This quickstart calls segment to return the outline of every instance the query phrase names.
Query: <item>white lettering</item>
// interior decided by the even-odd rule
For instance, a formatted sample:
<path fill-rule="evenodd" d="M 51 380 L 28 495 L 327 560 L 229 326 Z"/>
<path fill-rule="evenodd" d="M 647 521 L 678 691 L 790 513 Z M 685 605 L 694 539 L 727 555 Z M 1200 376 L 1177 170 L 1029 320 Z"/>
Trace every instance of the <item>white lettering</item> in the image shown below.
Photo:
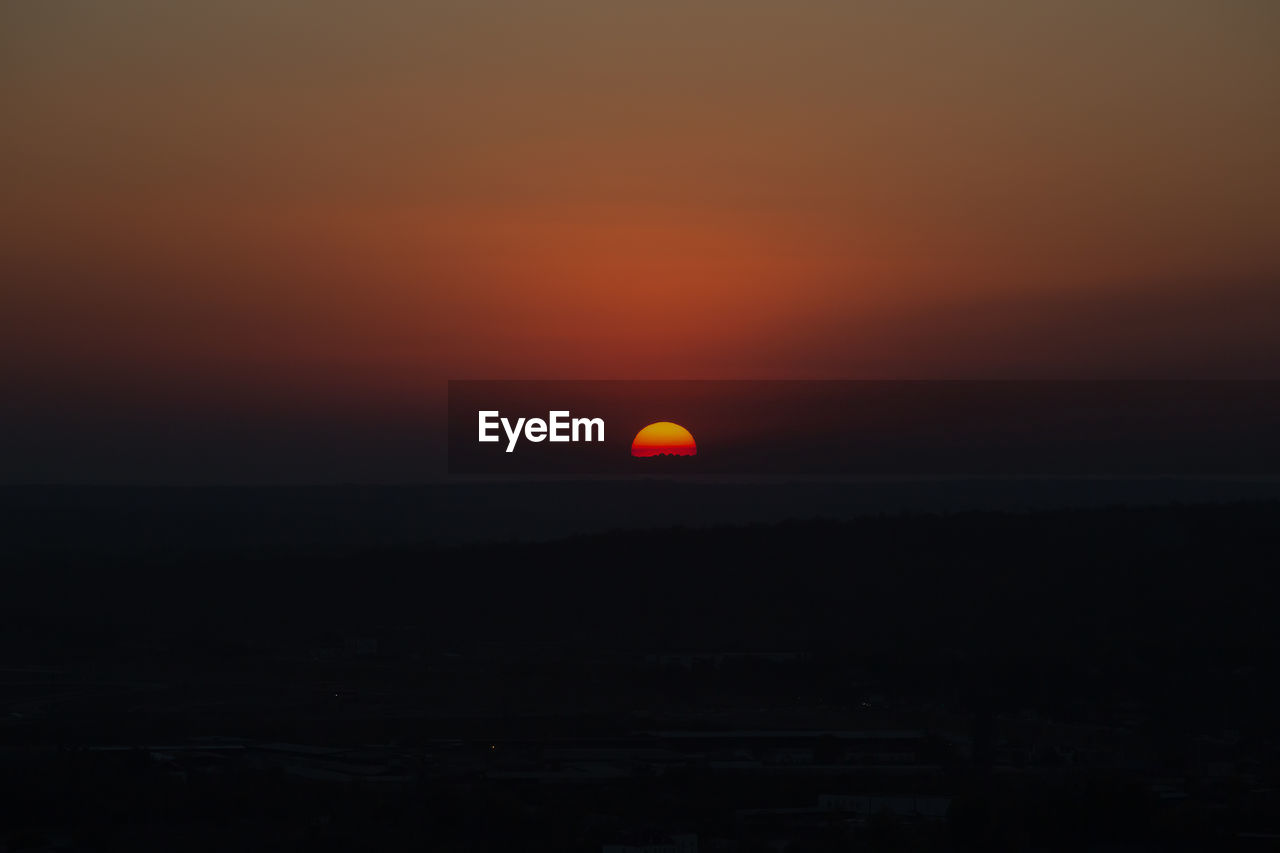
<path fill-rule="evenodd" d="M 521 429 L 525 421 L 524 418 L 518 418 L 513 429 L 507 418 L 501 418 L 501 422 L 510 442 L 505 450 L 508 453 L 512 452 L 517 441 Z"/>
<path fill-rule="evenodd" d="M 552 442 L 566 442 L 570 441 L 570 437 L 567 431 L 569 426 L 568 418 L 570 413 L 564 410 L 556 410 L 549 413 L 549 419 L 550 431 L 549 440 Z"/>
<path fill-rule="evenodd" d="M 600 418 L 572 418 L 568 410 L 554 410 L 549 412 L 547 421 L 540 418 L 518 418 L 513 421 L 504 417 L 496 410 L 483 410 L 478 412 L 478 441 L 484 443 L 494 443 L 502 440 L 497 433 L 499 426 L 506 437 L 505 453 L 513 452 L 521 437 L 531 442 L 537 443 L 547 440 L 558 443 L 571 442 L 604 442 L 604 420 Z"/>
<path fill-rule="evenodd" d="M 489 435 L 490 431 L 498 427 L 498 424 L 491 419 L 498 416 L 499 412 L 495 410 L 478 411 L 479 429 L 479 434 L 478 441 L 483 443 L 487 442 L 491 443 L 500 441 L 498 435 Z"/>
<path fill-rule="evenodd" d="M 580 440 L 590 442 L 591 440 L 604 442 L 604 422 L 602 418 L 576 418 L 572 420 L 572 439 L 575 443 Z M 584 429 L 585 435 L 584 439 L 579 439 L 579 429 L 580 425 Z M 596 428 L 598 437 L 593 440 L 591 436 L 592 426 Z"/>

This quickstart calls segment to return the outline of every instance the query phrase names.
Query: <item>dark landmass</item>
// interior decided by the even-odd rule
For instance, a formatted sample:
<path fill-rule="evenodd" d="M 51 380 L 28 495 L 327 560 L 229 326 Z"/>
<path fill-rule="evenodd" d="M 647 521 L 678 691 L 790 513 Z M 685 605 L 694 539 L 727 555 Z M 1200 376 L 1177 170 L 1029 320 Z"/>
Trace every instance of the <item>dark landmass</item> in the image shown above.
<path fill-rule="evenodd" d="M 629 479 L 496 481 L 470 480 L 415 486 L 138 487 L 0 486 L 0 548 L 81 549 L 94 552 L 167 548 L 236 548 L 283 545 L 312 547 L 545 540 L 617 530 L 781 522 L 798 519 L 846 519 L 885 514 L 996 511 L 1280 500 L 1280 478 L 1037 478 L 951 479 L 891 478 L 786 480 L 674 477 Z"/>
<path fill-rule="evenodd" d="M 1280 829 L 1280 639 L 1273 602 L 1280 600 L 1280 501 L 1263 500 L 1023 511 L 954 511 L 604 532 L 550 540 L 432 544 L 408 518 L 384 518 L 388 506 L 422 506 L 422 495 L 326 490 L 6 491 L 3 550 L 9 580 L 0 632 L 0 842 L 10 849 L 469 850 L 1233 850 L 1272 849 Z M 767 488 L 635 484 L 637 499 L 747 501 Z M 534 519 L 557 497 L 585 501 L 594 486 L 523 485 Z"/>

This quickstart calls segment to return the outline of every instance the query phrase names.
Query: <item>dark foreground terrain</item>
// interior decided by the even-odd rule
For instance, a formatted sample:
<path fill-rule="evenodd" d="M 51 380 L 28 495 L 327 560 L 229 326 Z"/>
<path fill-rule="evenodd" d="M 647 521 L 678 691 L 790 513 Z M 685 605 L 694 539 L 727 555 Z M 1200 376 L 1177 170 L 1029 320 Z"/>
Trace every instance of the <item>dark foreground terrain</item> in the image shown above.
<path fill-rule="evenodd" d="M 1275 609 L 1280 597 L 1280 502 L 1261 501 L 1002 512 L 899 513 L 850 519 L 607 532 L 567 539 L 434 545 L 403 535 L 334 536 L 332 528 L 214 498 L 199 523 L 153 501 L 141 507 L 9 492 L 3 524 L 7 591 L 0 605 L 0 850 L 530 850 L 687 853 L 697 850 L 1271 850 L 1280 842 L 1280 640 Z M 243 532 L 294 524 L 278 537 Z"/>

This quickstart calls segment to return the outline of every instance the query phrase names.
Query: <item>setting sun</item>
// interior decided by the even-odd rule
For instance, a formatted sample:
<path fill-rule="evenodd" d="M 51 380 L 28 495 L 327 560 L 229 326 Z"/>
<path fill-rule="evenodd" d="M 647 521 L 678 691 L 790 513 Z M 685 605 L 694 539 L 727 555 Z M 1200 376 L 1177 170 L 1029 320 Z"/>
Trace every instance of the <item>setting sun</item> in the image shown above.
<path fill-rule="evenodd" d="M 693 436 L 686 428 L 669 421 L 654 422 L 640 430 L 633 441 L 631 453 L 635 457 L 651 457 L 664 455 L 681 456 L 693 456 L 697 454 L 697 448 Z"/>

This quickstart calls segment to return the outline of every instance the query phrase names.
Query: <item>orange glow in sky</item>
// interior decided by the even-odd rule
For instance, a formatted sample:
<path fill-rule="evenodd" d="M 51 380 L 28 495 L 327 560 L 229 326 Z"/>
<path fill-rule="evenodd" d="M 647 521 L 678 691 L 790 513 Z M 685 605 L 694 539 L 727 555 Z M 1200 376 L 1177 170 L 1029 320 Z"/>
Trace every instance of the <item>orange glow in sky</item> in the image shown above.
<path fill-rule="evenodd" d="M 357 16 L 339 1 L 172 3 L 0 3 L 5 133 L 0 135 L 0 396 L 42 442 L 65 441 L 43 457 L 30 449 L 9 455 L 53 465 L 0 469 L 0 479 L 46 480 L 95 447 L 93 427 L 59 433 L 41 423 L 86 424 L 103 412 L 125 424 L 189 415 L 201 423 L 241 422 L 246 435 L 286 422 L 327 423 L 340 432 L 377 421 L 439 432 L 447 379 L 1219 379 L 1280 377 L 1280 101 L 1280 3 L 1173 0 L 936 3 L 728 0 L 643 3 L 371 0 Z"/>

